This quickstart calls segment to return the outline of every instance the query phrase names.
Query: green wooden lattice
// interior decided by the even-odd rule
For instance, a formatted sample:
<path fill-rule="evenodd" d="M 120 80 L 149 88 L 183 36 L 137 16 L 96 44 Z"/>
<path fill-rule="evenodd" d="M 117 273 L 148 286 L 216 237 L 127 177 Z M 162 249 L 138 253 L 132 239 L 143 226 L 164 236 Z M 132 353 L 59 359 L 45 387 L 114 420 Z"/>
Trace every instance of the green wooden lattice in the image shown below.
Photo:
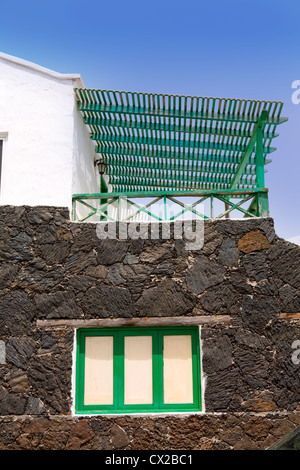
<path fill-rule="evenodd" d="M 141 192 L 146 196 L 150 193 L 167 191 L 171 194 L 180 191 L 231 191 L 226 200 L 236 196 L 233 190 L 260 190 L 265 189 L 264 173 L 266 165 L 271 162 L 270 156 L 276 149 L 273 145 L 273 141 L 278 135 L 276 127 L 288 119 L 281 116 L 283 103 L 278 101 L 266 101 L 170 95 L 113 91 L 93 89 L 75 89 L 77 105 L 90 132 L 91 139 L 95 142 L 97 152 L 107 164 L 106 171 L 112 191 L 118 195 Z M 267 197 L 258 191 L 255 200 L 251 206 L 251 212 L 255 215 L 268 215 Z M 76 195 L 74 200 L 83 201 L 85 195 Z"/>

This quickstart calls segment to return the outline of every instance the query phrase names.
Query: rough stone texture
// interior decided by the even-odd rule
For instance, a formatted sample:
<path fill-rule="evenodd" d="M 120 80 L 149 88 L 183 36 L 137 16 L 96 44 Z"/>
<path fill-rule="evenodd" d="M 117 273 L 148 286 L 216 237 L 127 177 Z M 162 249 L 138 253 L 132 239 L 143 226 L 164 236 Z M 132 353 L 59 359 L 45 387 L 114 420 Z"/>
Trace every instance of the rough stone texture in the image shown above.
<path fill-rule="evenodd" d="M 225 269 L 221 266 L 215 261 L 208 258 L 203 255 L 198 255 L 195 259 L 193 264 L 191 268 L 187 271 L 186 281 L 188 289 L 192 292 L 197 295 L 203 293 L 207 289 L 211 287 L 221 283 L 224 279 L 225 273 Z"/>
<path fill-rule="evenodd" d="M 300 424 L 300 365 L 292 360 L 294 342 L 300 339 L 300 321 L 281 318 L 280 313 L 300 314 L 300 248 L 275 236 L 272 219 L 230 220 L 206 221 L 204 227 L 204 244 L 202 249 L 187 251 L 184 240 L 174 239 L 171 228 L 171 239 L 156 239 L 99 240 L 94 224 L 77 224 L 69 221 L 65 208 L 1 206 L 0 211 L 0 337 L 2 357 L 0 364 L 0 449 L 214 449 L 265 449 Z M 201 328 L 202 371 L 204 414 L 161 416 L 102 416 L 84 417 L 72 416 L 72 379 L 74 332 L 72 327 L 37 327 L 37 320 L 117 318 L 179 316 L 185 315 L 230 315 L 230 324 L 205 324 Z"/>
<path fill-rule="evenodd" d="M 271 246 L 268 240 L 264 234 L 259 230 L 253 230 L 245 235 L 239 240 L 238 245 L 239 250 L 240 250 L 245 253 L 250 253 L 254 251 L 259 250 L 267 249 Z"/>
<path fill-rule="evenodd" d="M 149 450 L 153 451 L 166 450 L 256 450 L 265 449 L 273 445 L 283 435 L 290 432 L 299 425 L 299 416 L 292 413 L 220 413 L 217 417 L 209 412 L 203 415 L 156 417 L 99 417 L 38 416 L 34 417 L 27 415 L 1 418 L 0 446 L 0 450 L 136 450 Z"/>
<path fill-rule="evenodd" d="M 170 316 L 183 315 L 191 311 L 196 302 L 181 286 L 176 284 L 175 280 L 163 279 L 156 287 L 151 287 L 144 291 L 141 296 L 137 301 L 137 312 L 138 316 L 146 317 L 151 316 L 161 317 L 162 316 Z"/>

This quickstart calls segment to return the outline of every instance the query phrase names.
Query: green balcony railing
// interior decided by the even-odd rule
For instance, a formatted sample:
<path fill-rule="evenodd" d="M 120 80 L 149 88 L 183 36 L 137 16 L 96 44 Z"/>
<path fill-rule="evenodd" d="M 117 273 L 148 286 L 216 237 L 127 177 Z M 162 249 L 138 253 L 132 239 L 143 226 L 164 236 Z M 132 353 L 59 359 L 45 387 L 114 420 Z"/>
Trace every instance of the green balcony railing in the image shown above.
<path fill-rule="evenodd" d="M 88 220 L 93 221 L 170 221 L 188 217 L 192 218 L 213 219 L 228 218 L 234 213 L 244 217 L 264 217 L 269 216 L 267 200 L 268 189 L 257 189 L 239 190 L 221 190 L 185 191 L 155 191 L 126 193 L 115 193 L 74 194 L 73 199 L 73 220 L 79 222 Z M 263 206 L 258 203 L 262 199 L 267 201 Z"/>

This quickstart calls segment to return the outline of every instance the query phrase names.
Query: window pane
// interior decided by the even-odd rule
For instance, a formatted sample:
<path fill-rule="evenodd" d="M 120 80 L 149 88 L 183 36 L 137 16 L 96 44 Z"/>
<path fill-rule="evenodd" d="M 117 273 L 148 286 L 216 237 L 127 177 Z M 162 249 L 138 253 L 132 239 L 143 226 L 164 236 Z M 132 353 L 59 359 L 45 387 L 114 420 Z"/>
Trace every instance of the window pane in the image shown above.
<path fill-rule="evenodd" d="M 170 336 L 166 335 L 164 338 L 164 345 L 163 358 L 164 368 L 163 372 L 164 386 L 164 404 L 181 403 L 193 403 L 193 387 L 192 364 L 192 350 L 191 335 L 174 335 Z"/>
<path fill-rule="evenodd" d="M 113 337 L 96 336 L 92 337 L 87 336 L 85 346 L 85 382 L 84 405 L 90 405 L 94 404 L 101 405 L 113 405 Z"/>
<path fill-rule="evenodd" d="M 128 336 L 124 338 L 124 359 L 125 389 L 124 404 L 150 404 L 153 402 L 152 385 L 152 336 Z"/>

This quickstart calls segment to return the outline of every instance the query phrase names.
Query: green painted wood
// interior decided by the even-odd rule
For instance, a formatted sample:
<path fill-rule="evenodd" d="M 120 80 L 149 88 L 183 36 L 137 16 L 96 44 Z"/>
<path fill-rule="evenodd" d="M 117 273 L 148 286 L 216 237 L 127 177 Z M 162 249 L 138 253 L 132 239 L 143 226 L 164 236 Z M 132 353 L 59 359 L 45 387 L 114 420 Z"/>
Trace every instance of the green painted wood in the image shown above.
<path fill-rule="evenodd" d="M 185 111 L 174 109 L 170 109 L 148 108 L 128 106 L 114 106 L 97 103 L 92 103 L 78 102 L 78 110 L 86 112 L 97 112 L 117 114 L 132 114 L 137 115 L 141 114 L 149 116 L 170 117 L 195 119 L 199 118 L 207 120 L 220 121 L 227 121 L 232 123 L 236 122 L 255 123 L 257 119 L 255 115 L 248 115 L 242 116 L 239 114 L 227 114 L 217 113 Z M 288 120 L 285 118 L 277 117 L 267 118 L 267 123 L 279 125 Z"/>
<path fill-rule="evenodd" d="M 221 196 L 214 196 L 218 199 L 223 202 L 228 207 L 223 213 L 219 214 L 216 218 L 218 219 L 223 217 L 230 213 L 232 211 L 236 209 L 237 209 L 241 212 L 242 212 L 248 217 L 255 217 L 255 215 L 247 209 L 241 208 L 240 206 L 246 202 L 247 202 L 253 198 L 253 195 L 251 195 L 246 197 L 240 201 L 238 203 L 234 204 L 227 198 L 225 198 Z"/>
<path fill-rule="evenodd" d="M 164 175 L 160 172 L 159 174 L 153 176 L 149 175 L 142 177 L 125 174 L 119 176 L 117 175 L 111 175 L 110 181 L 114 185 L 127 185 L 139 187 L 155 187 L 159 188 L 163 186 L 166 188 L 172 188 L 175 190 L 179 187 L 189 190 L 205 189 L 204 187 L 207 183 L 208 187 L 219 185 L 225 188 L 230 188 L 231 186 L 232 175 L 221 177 L 217 175 L 201 177 L 201 180 L 197 181 L 190 178 L 179 177 L 175 173 L 172 175 Z M 256 177 L 253 175 L 245 175 L 241 181 L 241 187 L 246 185 L 254 187 L 256 186 Z"/>
<path fill-rule="evenodd" d="M 217 172 L 224 169 L 224 172 L 231 172 L 230 169 L 236 169 L 236 165 L 239 165 L 241 159 L 238 157 L 233 157 L 223 156 L 216 153 L 208 158 L 207 154 L 203 154 L 201 159 L 198 154 L 188 154 L 190 155 L 179 154 L 178 158 L 172 158 L 164 156 L 160 157 L 156 153 L 155 157 L 147 155 L 144 158 L 136 156 L 110 155 L 105 158 L 108 166 L 131 168 L 131 167 L 142 168 L 157 168 L 164 169 L 177 167 L 178 169 L 182 168 L 189 169 L 191 171 L 200 167 L 208 171 Z M 255 169 L 256 161 L 253 155 L 249 160 L 244 172 L 250 172 L 252 175 L 252 170 Z M 265 159 L 265 167 L 273 160 Z"/>
<path fill-rule="evenodd" d="M 108 187 L 106 183 L 105 179 L 103 175 L 100 175 L 100 192 L 103 193 L 107 193 L 108 191 Z M 107 208 L 105 208 L 102 214 L 102 210 L 101 212 L 100 217 L 100 221 L 105 220 L 106 220 L 107 216 Z M 107 201 L 105 200 L 100 200 L 100 204 L 103 204 Z M 103 214 L 104 212 L 104 216 Z"/>
<path fill-rule="evenodd" d="M 119 192 L 144 192 L 164 190 L 173 191 L 195 189 L 199 190 L 250 189 L 261 185 L 257 178 L 261 178 L 266 166 L 271 160 L 266 157 L 276 150 L 272 145 L 273 139 L 278 136 L 277 127 L 288 119 L 281 117 L 283 102 L 171 95 L 76 88 L 75 91 L 78 107 L 96 145 L 96 152 L 102 155 L 107 164 L 107 172 L 112 190 Z M 265 123 L 262 130 L 260 169 L 257 171 L 257 158 L 255 151 L 257 129 L 261 122 Z M 260 201 L 265 201 L 265 196 Z"/>
<path fill-rule="evenodd" d="M 135 160 L 126 162 L 119 160 L 121 161 L 110 160 L 109 164 L 109 168 L 107 172 L 108 175 L 112 174 L 119 175 L 122 170 L 126 172 L 130 176 L 132 172 L 137 174 L 140 170 L 142 174 L 146 173 L 142 171 L 146 169 L 155 171 L 160 170 L 169 172 L 173 171 L 199 173 L 206 172 L 220 175 L 225 173 L 228 174 L 235 174 L 236 169 L 236 164 L 229 165 L 222 162 L 207 162 L 199 160 L 185 161 L 181 163 L 174 163 L 170 161 L 165 162 L 140 160 L 135 159 Z M 256 175 L 255 165 L 250 165 L 244 170 L 244 174 Z"/>
<path fill-rule="evenodd" d="M 194 161 L 217 162 L 232 164 L 239 164 L 241 160 L 241 155 L 226 152 L 225 154 L 220 151 L 209 152 L 203 153 L 194 148 L 187 152 L 173 152 L 165 150 L 161 150 L 126 148 L 112 148 L 105 146 L 97 146 L 96 151 L 104 156 L 109 165 L 110 161 L 117 163 L 122 161 L 125 165 L 128 161 L 130 162 L 136 156 L 139 160 L 137 161 L 144 161 L 147 159 L 158 159 L 161 161 L 165 159 L 185 161 L 189 159 Z M 256 164 L 255 156 L 253 155 L 249 160 L 249 164 Z M 271 160 L 266 160 L 266 164 L 271 162 Z"/>
<path fill-rule="evenodd" d="M 263 143 L 261 131 L 263 123 L 265 123 L 267 118 L 267 111 L 264 110 L 261 115 L 261 116 L 256 125 L 252 136 L 249 141 L 248 145 L 241 160 L 240 164 L 239 164 L 234 177 L 231 184 L 231 188 L 235 188 L 241 178 L 242 175 L 247 164 L 248 164 L 249 158 L 253 151 L 255 143 L 257 143 L 257 135 L 260 131 L 261 150 L 261 154 L 262 162 L 263 163 L 264 154 L 265 150 L 263 148 L 262 143 Z"/>
<path fill-rule="evenodd" d="M 264 159 L 263 138 L 263 130 L 262 125 L 259 125 L 257 130 L 256 137 L 256 152 L 255 156 L 256 160 L 256 173 L 257 187 L 260 188 L 264 188 L 265 186 L 264 169 Z"/>
<path fill-rule="evenodd" d="M 123 400 L 124 392 L 124 337 L 120 334 L 118 330 L 113 333 L 114 340 L 113 347 L 113 409 L 117 410 L 124 406 L 124 398 Z M 109 332 L 108 335 L 112 334 L 112 332 Z"/>
<path fill-rule="evenodd" d="M 153 337 L 154 341 L 153 342 L 153 367 L 155 371 L 153 375 L 153 391 L 154 405 L 156 408 L 158 410 L 162 408 L 163 400 L 163 337 L 157 331 Z"/>
<path fill-rule="evenodd" d="M 245 137 L 251 137 L 252 133 L 251 130 L 238 129 L 230 128 L 228 129 L 220 127 L 212 127 L 208 125 L 203 125 L 200 120 L 198 120 L 200 124 L 192 126 L 192 120 L 190 119 L 183 125 L 171 124 L 156 122 L 143 122 L 130 120 L 124 121 L 116 119 L 109 119 L 98 117 L 85 117 L 84 120 L 85 124 L 92 126 L 99 131 L 99 129 L 121 128 L 125 129 L 146 130 L 164 132 L 183 132 L 187 134 L 192 134 L 196 133 L 201 134 L 206 134 L 220 136 Z M 263 137 L 267 139 L 273 139 L 279 136 L 279 134 L 273 131 L 269 131 L 264 133 Z"/>
<path fill-rule="evenodd" d="M 163 178 L 181 181 L 181 182 L 186 181 L 189 183 L 206 182 L 222 182 L 230 183 L 230 180 L 236 172 L 235 167 L 231 167 L 210 165 L 179 165 L 158 165 L 144 163 L 136 165 L 120 165 L 110 166 L 106 174 L 111 177 L 110 180 L 112 184 L 115 178 L 137 178 L 146 179 L 152 178 L 164 180 Z M 256 171 L 254 167 L 250 167 L 244 170 L 243 180 L 241 182 L 243 185 L 243 181 L 248 181 L 248 178 L 256 178 Z M 203 176 L 207 174 L 211 176 Z"/>
<path fill-rule="evenodd" d="M 133 206 L 137 209 L 134 213 L 130 214 L 126 217 L 121 220 L 123 221 L 127 221 L 131 219 L 137 215 L 141 212 L 143 212 L 150 216 L 159 221 L 162 221 L 163 219 L 155 214 L 148 210 L 147 209 L 149 206 L 154 204 L 156 202 L 154 201 L 152 201 L 145 206 L 144 207 L 139 205 L 135 203 L 130 200 L 126 201 L 132 206 Z M 157 199 L 161 199 L 160 198 L 156 198 L 156 200 L 157 202 Z"/>
<path fill-rule="evenodd" d="M 210 189 L 204 190 L 189 190 L 185 191 L 181 190 L 171 191 L 166 191 L 162 190 L 156 191 L 147 191 L 129 192 L 125 193 L 121 192 L 99 193 L 92 193 L 74 194 L 72 199 L 100 199 L 98 198 L 115 199 L 124 197 L 133 198 L 142 198 L 162 196 L 168 196 L 172 195 L 173 197 L 180 196 L 184 196 L 199 197 L 212 194 L 212 195 L 237 196 L 248 195 L 252 193 L 256 194 L 259 193 L 268 193 L 268 188 L 255 188 L 241 189 L 235 188 L 231 189 L 211 190 Z"/>
<path fill-rule="evenodd" d="M 173 196 L 173 191 L 161 192 L 155 191 L 154 193 L 148 192 L 148 198 L 150 196 L 150 201 L 146 204 L 133 202 L 132 199 L 137 198 L 137 193 L 135 192 L 127 199 L 127 203 L 135 207 L 136 211 L 121 219 L 120 212 L 115 219 L 107 215 L 103 218 L 106 222 L 124 221 L 129 221 L 141 212 L 145 213 L 150 217 L 158 221 L 167 220 L 175 220 L 186 212 L 190 212 L 200 218 L 207 219 L 209 217 L 194 208 L 209 198 L 211 206 L 211 218 L 217 218 L 228 217 L 230 213 L 235 209 L 241 212 L 248 217 L 254 217 L 259 216 L 257 205 L 258 197 L 267 199 L 268 190 L 264 188 L 244 191 L 236 189 L 229 192 L 225 190 L 219 191 L 202 191 L 199 197 L 200 191 L 188 191 L 183 194 L 196 197 L 196 201 L 191 204 L 186 204 Z M 124 193 L 120 193 L 119 196 L 111 197 L 107 193 L 106 197 L 109 202 L 101 206 L 88 214 L 85 218 L 79 221 L 88 219 L 96 213 L 104 214 L 103 209 L 115 201 L 119 203 L 120 199 L 124 199 Z M 163 199 L 165 206 L 164 220 L 152 211 L 147 209 L 156 204 L 160 199 Z M 167 216 L 167 210 L 166 204 L 168 200 L 184 208 L 175 215 L 169 218 Z M 225 204 L 225 212 L 215 216 L 214 211 L 214 197 Z M 239 206 L 252 199 L 252 203 L 247 210 Z M 234 203 L 229 199 L 236 198 L 240 199 L 239 203 Z M 82 203 L 84 195 L 81 195 L 82 198 L 77 198 L 75 202 Z M 140 197 L 145 198 L 145 192 L 140 192 Z M 86 195 L 94 198 L 98 195 Z M 102 197 L 99 193 L 98 197 L 102 200 Z M 252 209 L 253 201 L 255 201 L 255 205 Z M 155 193 L 156 197 L 152 198 Z"/>
<path fill-rule="evenodd" d="M 257 130 L 256 137 L 256 179 L 258 188 L 264 188 L 265 184 L 264 171 L 264 160 L 263 137 L 263 122 L 260 122 Z M 259 194 L 257 197 L 257 216 L 267 217 L 269 215 L 269 211 L 268 198 L 266 198 L 264 194 Z"/>
<path fill-rule="evenodd" d="M 233 152 L 245 152 L 247 149 L 247 147 L 240 145 L 233 145 L 216 142 L 210 142 L 190 140 L 181 140 L 150 137 L 121 136 L 108 134 L 92 134 L 91 138 L 99 142 L 122 143 L 129 143 L 143 145 L 147 145 L 171 147 L 186 147 L 190 149 L 197 149 L 220 150 L 227 150 Z M 264 153 L 271 153 L 277 150 L 273 147 L 264 147 Z M 251 144 L 252 142 L 252 136 L 251 138 Z M 255 144 L 255 137 L 254 142 Z"/>

